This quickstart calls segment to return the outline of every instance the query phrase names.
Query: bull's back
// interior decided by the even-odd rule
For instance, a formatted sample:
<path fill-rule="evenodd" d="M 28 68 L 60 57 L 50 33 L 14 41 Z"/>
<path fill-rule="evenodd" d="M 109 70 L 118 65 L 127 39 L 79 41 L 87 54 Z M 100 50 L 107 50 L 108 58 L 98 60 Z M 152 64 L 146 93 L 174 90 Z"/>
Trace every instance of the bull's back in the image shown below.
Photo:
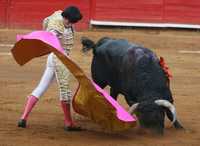
<path fill-rule="evenodd" d="M 125 55 L 130 45 L 127 40 L 118 40 L 108 39 L 102 43 L 99 44 L 102 44 L 96 47 L 98 48 L 95 48 L 95 54 L 92 61 L 92 66 L 91 68 L 92 72 L 92 76 L 94 80 L 100 84 L 106 84 L 111 86 L 112 87 L 116 87 L 116 85 L 119 85 L 119 76 L 118 78 L 119 73 L 119 69 L 120 69 L 123 56 Z"/>
<path fill-rule="evenodd" d="M 152 96 L 161 97 L 170 97 L 170 91 L 167 91 L 166 88 L 166 78 L 163 71 L 160 66 L 158 58 L 156 56 L 151 50 L 138 45 L 132 44 L 125 40 L 114 40 L 110 39 L 101 45 L 97 49 L 97 53 L 94 57 L 94 62 L 96 62 L 96 66 L 93 66 L 93 71 L 100 77 L 102 81 L 106 81 L 106 84 L 109 85 L 120 93 L 124 94 L 127 98 L 127 101 L 131 101 L 135 102 L 137 101 L 136 97 L 147 97 Z M 163 93 L 162 90 L 166 90 L 168 93 Z M 100 67 L 103 71 L 98 71 Z M 128 98 L 131 97 L 131 99 Z"/>

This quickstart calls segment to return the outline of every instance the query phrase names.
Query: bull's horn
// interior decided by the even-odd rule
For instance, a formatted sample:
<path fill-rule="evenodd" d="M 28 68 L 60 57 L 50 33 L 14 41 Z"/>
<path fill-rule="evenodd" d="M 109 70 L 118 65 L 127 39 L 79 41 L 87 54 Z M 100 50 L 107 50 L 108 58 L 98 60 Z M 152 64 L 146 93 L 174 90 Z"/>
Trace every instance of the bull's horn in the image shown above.
<path fill-rule="evenodd" d="M 166 100 L 155 100 L 155 102 L 157 105 L 165 107 L 169 109 L 173 115 L 173 120 L 172 122 L 173 124 L 176 120 L 176 110 L 174 105 L 173 104 Z"/>
<path fill-rule="evenodd" d="M 132 105 L 129 109 L 129 113 L 132 115 L 135 110 L 139 104 L 140 103 L 136 103 Z"/>

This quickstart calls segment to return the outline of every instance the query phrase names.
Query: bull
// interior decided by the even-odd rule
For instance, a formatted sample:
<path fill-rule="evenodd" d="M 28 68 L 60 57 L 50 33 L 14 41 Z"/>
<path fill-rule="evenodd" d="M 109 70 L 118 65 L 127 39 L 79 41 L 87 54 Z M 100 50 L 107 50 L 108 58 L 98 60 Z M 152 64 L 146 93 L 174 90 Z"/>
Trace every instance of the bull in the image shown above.
<path fill-rule="evenodd" d="M 83 47 L 81 51 L 86 52 L 92 49 L 93 53 L 93 57 L 91 67 L 92 78 L 96 84 L 98 84 L 101 88 L 105 88 L 108 84 L 110 87 L 110 94 L 116 101 L 118 94 L 124 95 L 126 102 L 130 106 L 129 111 L 131 114 L 135 113 L 139 121 L 141 127 L 149 129 L 157 133 L 161 134 L 165 133 L 164 132 L 165 113 L 169 119 L 172 123 L 176 129 L 183 129 L 183 127 L 178 120 L 176 114 L 176 109 L 173 103 L 174 101 L 170 89 L 169 84 L 169 80 L 159 62 L 159 60 L 155 53 L 149 49 L 139 45 L 131 43 L 124 39 L 113 39 L 108 37 L 104 37 L 97 41 L 96 43 L 90 39 L 83 37 L 81 41 Z"/>

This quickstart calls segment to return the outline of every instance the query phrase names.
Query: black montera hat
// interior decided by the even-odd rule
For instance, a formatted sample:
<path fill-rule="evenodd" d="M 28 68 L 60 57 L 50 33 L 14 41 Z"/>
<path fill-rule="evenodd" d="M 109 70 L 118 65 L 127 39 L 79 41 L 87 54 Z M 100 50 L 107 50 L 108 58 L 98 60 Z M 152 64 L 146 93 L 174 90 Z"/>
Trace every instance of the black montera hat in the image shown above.
<path fill-rule="evenodd" d="M 61 15 L 65 18 L 66 18 L 70 21 L 68 22 L 75 23 L 82 19 L 82 15 L 80 11 L 77 7 L 73 6 L 68 6 L 70 7 L 65 8 Z"/>

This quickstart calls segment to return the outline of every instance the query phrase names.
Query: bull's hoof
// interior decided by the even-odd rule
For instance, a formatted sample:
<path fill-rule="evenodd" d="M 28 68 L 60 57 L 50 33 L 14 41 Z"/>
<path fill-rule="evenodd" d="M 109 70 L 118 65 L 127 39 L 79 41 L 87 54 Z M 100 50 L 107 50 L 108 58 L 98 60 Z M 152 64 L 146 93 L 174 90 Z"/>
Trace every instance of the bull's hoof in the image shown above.
<path fill-rule="evenodd" d="M 174 124 L 174 126 L 175 128 L 180 130 L 184 130 L 184 128 L 177 120 Z"/>
<path fill-rule="evenodd" d="M 26 120 L 22 119 L 21 118 L 18 122 L 18 127 L 25 128 L 26 128 Z"/>
<path fill-rule="evenodd" d="M 64 130 L 67 131 L 82 131 L 82 128 L 78 126 L 64 126 Z"/>
<path fill-rule="evenodd" d="M 179 125 L 174 127 L 178 130 L 185 130 L 185 128 L 181 125 Z"/>

